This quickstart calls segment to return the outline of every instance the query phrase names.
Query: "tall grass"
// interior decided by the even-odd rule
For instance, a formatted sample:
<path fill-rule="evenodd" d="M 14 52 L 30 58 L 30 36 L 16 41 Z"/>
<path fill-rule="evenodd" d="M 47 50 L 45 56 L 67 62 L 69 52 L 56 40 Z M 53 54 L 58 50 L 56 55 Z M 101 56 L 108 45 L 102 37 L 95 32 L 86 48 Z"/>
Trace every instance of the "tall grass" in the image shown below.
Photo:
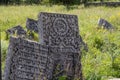
<path fill-rule="evenodd" d="M 93 7 L 85 8 L 82 6 L 75 6 L 77 5 L 67 7 L 62 5 L 37 5 L 39 6 L 34 5 L 32 6 L 0 6 L 0 12 L 1 10 L 0 17 L 0 24 L 2 36 L 1 42 L 2 42 L 3 51 L 7 49 L 8 43 L 5 42 L 5 35 L 4 31 L 9 28 L 10 28 L 19 24 L 25 27 L 26 18 L 30 17 L 28 18 L 38 19 L 37 16 L 39 12 L 50 12 L 59 13 L 74 14 L 78 16 L 78 20 L 79 28 L 80 33 L 83 39 L 87 44 L 89 49 L 89 51 L 87 52 L 82 51 L 82 65 L 83 75 L 86 80 L 106 80 L 104 79 L 111 77 L 109 76 L 116 77 L 120 77 L 120 7 Z M 99 18 L 103 18 L 109 21 L 115 28 L 115 30 L 111 32 L 107 30 L 97 28 L 97 22 Z M 2 67 L 4 70 L 4 56 L 2 59 Z M 6 51 L 1 53 L 6 55 Z M 116 55 L 114 59 L 112 59 L 114 54 L 115 55 Z"/>

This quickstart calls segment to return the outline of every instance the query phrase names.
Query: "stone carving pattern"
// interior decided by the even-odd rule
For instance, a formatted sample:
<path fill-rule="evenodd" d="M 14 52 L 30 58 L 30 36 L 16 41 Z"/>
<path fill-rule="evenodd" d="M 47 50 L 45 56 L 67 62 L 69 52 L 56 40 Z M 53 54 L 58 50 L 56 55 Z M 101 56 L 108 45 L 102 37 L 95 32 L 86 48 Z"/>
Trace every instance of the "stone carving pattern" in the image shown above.
<path fill-rule="evenodd" d="M 9 70 L 8 73 L 4 73 L 6 74 L 5 76 L 5 80 L 46 80 L 46 79 L 48 80 L 52 78 L 52 72 L 51 72 L 53 68 L 52 65 L 53 67 L 53 62 L 52 60 L 48 58 L 48 47 L 41 45 L 35 42 L 30 42 L 21 38 L 12 38 L 11 36 L 10 45 L 14 48 L 10 48 L 13 49 L 12 52 L 10 52 L 12 55 L 10 60 L 8 61 L 6 61 L 6 66 L 6 70 Z M 10 61 L 10 65 L 8 65 L 7 65 L 8 62 L 9 63 Z M 7 69 L 8 66 L 9 66 L 9 69 Z M 48 63 L 49 61 L 49 65 Z"/>
<path fill-rule="evenodd" d="M 40 35 L 40 39 L 42 40 L 41 44 L 48 45 L 49 45 L 49 48 L 50 56 L 54 58 L 55 63 L 57 63 L 58 64 L 54 64 L 55 68 L 54 72 L 56 72 L 55 69 L 56 71 L 56 66 L 60 64 L 61 67 L 60 68 L 61 70 L 60 71 L 64 70 L 68 68 L 68 70 L 65 74 L 69 75 L 67 76 L 73 76 L 71 77 L 75 76 L 80 77 L 78 76 L 80 73 L 81 75 L 80 75 L 81 79 L 82 80 L 82 76 L 81 71 L 81 67 L 77 66 L 82 64 L 80 62 L 79 64 L 80 57 L 80 53 L 79 55 L 80 49 L 80 43 L 78 24 L 77 16 L 73 15 L 58 14 L 46 13 L 40 13 L 38 21 L 38 24 L 39 34 L 41 34 L 43 35 Z M 71 58 L 68 57 L 70 54 Z M 77 74 L 78 72 L 79 74 L 77 75 L 74 74 Z M 55 75 L 58 73 L 54 73 Z M 70 59 L 71 61 L 68 60 Z"/>
<path fill-rule="evenodd" d="M 79 31 L 77 21 L 77 16 L 69 15 L 52 14 L 48 13 L 50 14 L 46 13 L 44 13 L 40 15 L 39 23 L 38 21 L 38 23 L 41 25 L 41 22 L 43 24 L 40 27 L 44 28 L 42 29 L 44 34 L 41 36 L 43 36 L 44 44 L 51 46 L 58 47 L 58 46 L 67 47 L 71 47 L 73 50 L 77 50 L 78 52 L 79 48 Z M 40 33 L 41 35 L 41 32 Z"/>

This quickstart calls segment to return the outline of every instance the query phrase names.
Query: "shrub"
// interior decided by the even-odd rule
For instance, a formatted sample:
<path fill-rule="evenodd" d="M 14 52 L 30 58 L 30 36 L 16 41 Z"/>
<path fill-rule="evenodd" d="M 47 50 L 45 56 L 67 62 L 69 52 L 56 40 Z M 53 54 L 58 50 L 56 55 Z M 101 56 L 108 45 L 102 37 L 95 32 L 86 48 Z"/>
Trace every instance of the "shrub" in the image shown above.
<path fill-rule="evenodd" d="M 48 0 L 51 2 L 49 3 L 58 4 L 71 4 L 69 5 L 74 4 L 79 4 L 80 2 L 80 0 Z"/>
<path fill-rule="evenodd" d="M 25 3 L 28 4 L 40 4 L 41 0 L 25 0 Z"/>
<path fill-rule="evenodd" d="M 101 50 L 101 49 L 104 44 L 103 40 L 101 39 L 103 38 L 96 36 L 98 37 L 95 37 L 94 41 L 93 46 L 100 50 Z"/>

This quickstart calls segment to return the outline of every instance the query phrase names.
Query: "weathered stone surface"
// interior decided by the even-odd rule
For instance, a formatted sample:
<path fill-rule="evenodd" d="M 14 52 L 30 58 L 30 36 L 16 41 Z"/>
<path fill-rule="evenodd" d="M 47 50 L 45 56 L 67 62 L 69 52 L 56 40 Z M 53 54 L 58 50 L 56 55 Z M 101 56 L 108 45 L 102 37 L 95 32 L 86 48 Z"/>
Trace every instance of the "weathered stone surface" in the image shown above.
<path fill-rule="evenodd" d="M 6 59 L 5 76 L 5 80 L 48 80 L 52 78 L 53 64 L 54 63 L 52 59 L 49 59 L 48 54 L 48 47 L 43 45 L 41 45 L 35 42 L 31 41 L 25 40 L 22 38 L 15 38 L 11 37 L 10 39 L 10 43 L 8 51 L 7 59 Z"/>
<path fill-rule="evenodd" d="M 98 21 L 98 25 L 100 28 L 102 25 L 104 29 L 113 29 L 113 28 L 112 24 L 107 21 L 107 20 L 100 18 Z"/>
<path fill-rule="evenodd" d="M 54 67 L 55 65 L 54 71 L 54 75 L 58 74 L 60 71 L 63 71 L 66 72 L 62 74 L 66 75 L 72 79 L 73 77 L 80 78 L 80 80 L 82 80 L 82 75 L 80 59 L 81 59 L 80 48 L 80 41 L 79 34 L 78 23 L 78 19 L 76 15 L 59 14 L 53 13 L 47 13 L 41 12 L 43 13 L 40 13 L 38 21 L 38 26 L 40 38 L 40 43 L 44 45 L 48 45 L 49 47 L 49 56 L 53 58 L 55 62 Z M 57 67 L 59 64 L 59 68 Z M 57 71 L 58 73 L 56 73 Z"/>
<path fill-rule="evenodd" d="M 31 31 L 33 31 L 37 33 L 38 33 L 38 28 L 37 27 L 38 23 L 37 25 L 37 20 L 32 19 L 28 18 L 27 19 L 26 24 L 26 28 Z"/>
<path fill-rule="evenodd" d="M 26 36 L 26 31 L 22 28 L 23 27 L 19 25 L 17 26 L 16 26 L 7 30 L 6 33 L 9 35 L 13 35 L 22 36 Z"/>

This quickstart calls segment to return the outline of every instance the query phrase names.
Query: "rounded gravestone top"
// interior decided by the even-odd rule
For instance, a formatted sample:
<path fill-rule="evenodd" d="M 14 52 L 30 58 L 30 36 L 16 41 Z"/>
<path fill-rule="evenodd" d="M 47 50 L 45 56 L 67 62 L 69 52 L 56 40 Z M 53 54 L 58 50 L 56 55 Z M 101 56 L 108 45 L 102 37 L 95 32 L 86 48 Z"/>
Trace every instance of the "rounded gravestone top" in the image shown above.
<path fill-rule="evenodd" d="M 55 31 L 58 35 L 64 35 L 68 32 L 68 28 L 67 21 L 63 18 L 56 18 L 53 24 L 53 27 Z"/>

